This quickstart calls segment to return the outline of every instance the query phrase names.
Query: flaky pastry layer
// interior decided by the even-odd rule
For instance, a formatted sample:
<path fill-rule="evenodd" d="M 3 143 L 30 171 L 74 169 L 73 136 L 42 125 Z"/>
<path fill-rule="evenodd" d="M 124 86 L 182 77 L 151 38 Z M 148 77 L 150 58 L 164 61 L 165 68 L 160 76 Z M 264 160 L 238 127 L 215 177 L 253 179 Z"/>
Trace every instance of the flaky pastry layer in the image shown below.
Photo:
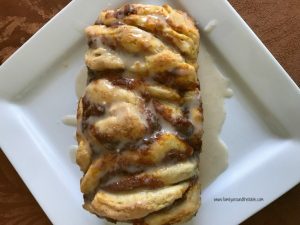
<path fill-rule="evenodd" d="M 106 218 L 111 221 L 124 221 L 139 225 L 168 225 L 186 221 L 195 215 L 200 205 L 199 158 L 201 147 L 202 125 L 203 120 L 199 82 L 197 78 L 197 58 L 199 47 L 199 33 L 194 22 L 186 13 L 172 8 L 168 5 L 159 6 L 136 4 L 128 4 L 116 10 L 106 10 L 101 12 L 95 24 L 85 28 L 89 47 L 85 56 L 85 62 L 88 69 L 88 80 L 84 95 L 79 100 L 77 111 L 77 135 L 78 147 L 76 160 L 84 174 L 79 185 L 84 196 L 84 208 L 100 217 Z"/>

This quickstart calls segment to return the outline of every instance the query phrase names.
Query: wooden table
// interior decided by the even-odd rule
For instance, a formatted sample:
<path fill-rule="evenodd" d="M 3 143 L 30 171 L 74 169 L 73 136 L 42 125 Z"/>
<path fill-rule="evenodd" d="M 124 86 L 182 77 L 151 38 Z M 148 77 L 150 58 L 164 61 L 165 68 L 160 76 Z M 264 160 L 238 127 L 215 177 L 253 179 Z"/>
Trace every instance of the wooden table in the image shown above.
<path fill-rule="evenodd" d="M 287 71 L 295 82 L 300 86 L 300 0 L 230 0 L 231 3 Z M 70 0 L 37 0 L 33 1 L 27 0 L 0 0 L 0 62 L 3 62 L 29 38 L 45 23 L 67 4 Z M 35 224 L 42 225 L 51 223 L 5 156 L 0 150 L 0 224 L 10 224 L 31 225 Z M 243 225 L 261 224 L 284 225 L 293 225 L 300 224 L 300 185 L 297 186 L 268 206 L 244 222 Z"/>

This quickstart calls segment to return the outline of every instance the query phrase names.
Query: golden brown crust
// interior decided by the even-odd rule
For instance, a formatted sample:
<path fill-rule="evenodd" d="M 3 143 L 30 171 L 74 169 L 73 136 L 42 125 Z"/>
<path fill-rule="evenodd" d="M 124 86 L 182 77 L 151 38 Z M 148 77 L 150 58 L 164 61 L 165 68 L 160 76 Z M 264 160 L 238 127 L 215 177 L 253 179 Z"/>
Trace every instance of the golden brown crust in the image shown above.
<path fill-rule="evenodd" d="M 191 161 L 180 162 L 173 165 L 168 165 L 170 164 L 165 165 L 157 166 L 139 174 L 127 176 L 120 178 L 115 181 L 108 183 L 110 184 L 105 184 L 101 187 L 105 190 L 108 190 L 113 192 L 118 191 L 125 191 L 134 189 L 138 187 L 144 187 L 150 189 L 156 189 L 154 188 L 175 184 L 184 181 L 197 174 L 197 164 L 196 160 L 189 160 Z"/>
<path fill-rule="evenodd" d="M 101 25 L 100 26 L 94 25 L 86 28 L 86 33 L 89 39 L 90 38 L 101 36 L 101 40 L 105 45 L 109 45 L 112 49 L 119 48 L 131 53 L 141 54 L 142 53 L 156 53 L 166 48 L 164 44 L 158 39 L 152 35 L 148 33 L 133 26 L 128 25 L 124 25 L 116 27 L 108 27 Z"/>
<path fill-rule="evenodd" d="M 83 178 L 81 182 L 81 191 L 86 194 L 88 194 L 93 191 L 94 191 L 97 186 L 101 180 L 106 174 L 115 170 L 123 169 L 128 166 L 132 166 L 153 165 L 158 164 L 168 157 L 174 155 L 178 157 L 183 159 L 191 156 L 193 152 L 191 148 L 177 137 L 172 134 L 165 133 L 156 138 L 156 140 L 152 143 L 145 149 L 143 148 L 132 151 L 130 150 L 121 152 L 119 155 L 114 152 L 105 153 L 94 159 L 93 163 L 90 166 Z"/>
<path fill-rule="evenodd" d="M 98 215 L 108 217 L 116 220 L 123 221 L 131 220 L 145 217 L 150 213 L 157 211 L 166 207 L 170 205 L 177 199 L 181 198 L 190 185 L 187 182 L 176 185 L 162 188 L 154 190 L 139 190 L 131 192 L 123 193 L 111 193 L 104 191 L 98 191 L 95 197 L 91 203 L 91 207 L 96 211 Z"/>
<path fill-rule="evenodd" d="M 84 174 L 79 187 L 84 195 L 84 208 L 98 216 L 117 221 L 123 221 L 146 225 L 169 225 L 188 220 L 196 213 L 199 206 L 200 186 L 198 176 L 199 153 L 201 148 L 202 122 L 202 113 L 199 82 L 197 78 L 197 57 L 199 46 L 199 33 L 193 21 L 186 13 L 174 9 L 167 5 L 159 6 L 136 4 L 128 4 L 116 10 L 107 10 L 102 12 L 95 24 L 86 28 L 89 48 L 85 55 L 85 62 L 88 68 L 88 83 L 83 96 L 79 101 L 77 112 L 77 135 L 78 147 L 76 161 Z"/>
<path fill-rule="evenodd" d="M 105 25 L 110 26 L 118 22 L 122 22 L 138 27 L 155 34 L 161 36 L 172 43 L 175 46 L 183 53 L 187 54 L 191 59 L 196 59 L 198 51 L 199 45 L 199 33 L 192 19 L 185 13 L 179 10 L 175 10 L 168 5 L 160 6 L 147 5 L 135 4 L 129 4 L 131 5 L 126 5 L 115 11 L 111 10 L 103 11 L 100 15 L 100 21 Z"/>
<path fill-rule="evenodd" d="M 197 183 L 190 187 L 190 188 L 187 192 L 184 200 L 173 207 L 170 207 L 169 209 L 158 212 L 148 216 L 145 218 L 142 224 L 145 225 L 168 225 L 186 222 L 194 216 L 200 206 L 200 194 L 199 196 L 200 189 L 200 185 L 201 184 Z"/>

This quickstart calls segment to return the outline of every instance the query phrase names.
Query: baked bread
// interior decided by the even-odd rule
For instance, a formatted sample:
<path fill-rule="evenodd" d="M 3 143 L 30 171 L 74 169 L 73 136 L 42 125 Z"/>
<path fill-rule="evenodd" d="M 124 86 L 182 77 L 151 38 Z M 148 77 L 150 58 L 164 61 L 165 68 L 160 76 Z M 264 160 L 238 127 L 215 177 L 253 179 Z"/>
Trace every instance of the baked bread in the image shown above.
<path fill-rule="evenodd" d="M 199 161 L 202 132 L 202 112 L 199 82 L 197 78 L 197 58 L 199 46 L 199 33 L 193 21 L 186 13 L 172 8 L 168 5 L 159 6 L 136 4 L 128 4 L 116 10 L 104 10 L 99 16 L 95 24 L 86 28 L 86 32 L 89 48 L 86 53 L 85 60 L 88 71 L 88 78 L 86 90 L 78 104 L 77 115 L 78 126 L 77 131 L 78 148 L 76 160 L 84 174 L 81 180 L 81 190 L 84 196 L 84 208 L 98 216 L 113 221 L 130 222 L 137 225 L 168 225 L 186 221 L 196 214 L 200 204 Z"/>

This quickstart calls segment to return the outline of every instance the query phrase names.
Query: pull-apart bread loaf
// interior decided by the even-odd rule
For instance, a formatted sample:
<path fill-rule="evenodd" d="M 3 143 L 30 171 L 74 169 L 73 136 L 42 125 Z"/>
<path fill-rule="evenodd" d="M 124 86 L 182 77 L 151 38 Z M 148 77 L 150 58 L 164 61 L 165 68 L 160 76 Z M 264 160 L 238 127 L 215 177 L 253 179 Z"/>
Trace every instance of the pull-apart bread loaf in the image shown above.
<path fill-rule="evenodd" d="M 167 5 L 159 6 L 135 4 L 128 4 L 116 10 L 106 10 L 101 13 L 95 24 L 86 28 L 89 49 L 86 53 L 85 60 L 88 71 L 87 87 L 78 105 L 77 116 L 78 123 L 77 132 L 78 148 L 76 158 L 77 162 L 84 174 L 81 180 L 81 190 L 84 196 L 84 208 L 94 214 L 110 221 L 122 221 L 140 225 L 169 225 L 189 220 L 195 215 L 200 205 L 199 162 L 202 132 L 202 113 L 199 82 L 197 78 L 197 58 L 199 46 L 199 33 L 193 21 L 186 13 L 174 9 Z"/>

